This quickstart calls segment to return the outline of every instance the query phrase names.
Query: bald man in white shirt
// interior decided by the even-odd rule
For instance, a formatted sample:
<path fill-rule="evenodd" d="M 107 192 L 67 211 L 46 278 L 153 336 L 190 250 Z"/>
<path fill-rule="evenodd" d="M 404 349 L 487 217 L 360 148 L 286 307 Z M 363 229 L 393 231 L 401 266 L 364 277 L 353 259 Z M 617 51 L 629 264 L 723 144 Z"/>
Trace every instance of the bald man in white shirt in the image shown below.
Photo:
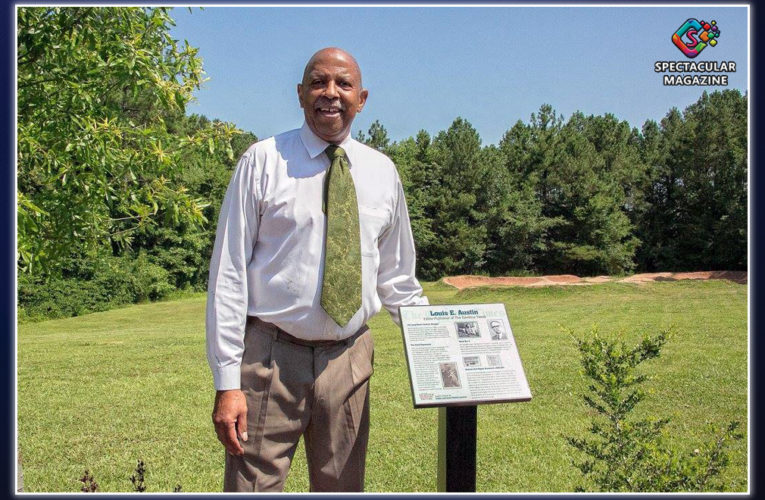
<path fill-rule="evenodd" d="M 210 268 L 206 321 L 207 353 L 216 391 L 212 423 L 226 451 L 224 491 L 282 491 L 299 438 L 304 435 L 311 491 L 363 491 L 366 452 L 369 429 L 369 382 L 373 369 L 373 341 L 366 322 L 384 306 L 398 324 L 398 306 L 428 303 L 415 276 L 415 250 L 401 181 L 393 163 L 385 155 L 354 140 L 350 134 L 352 120 L 364 106 L 368 93 L 362 86 L 360 69 L 353 56 L 336 47 L 319 50 L 309 61 L 296 91 L 306 119 L 302 127 L 253 144 L 240 158 L 223 201 Z M 325 176 L 330 163 L 325 150 L 332 144 L 344 149 L 357 196 L 361 243 L 361 306 L 345 325 L 338 325 L 320 305 L 324 263 L 326 219 L 322 208 Z"/>

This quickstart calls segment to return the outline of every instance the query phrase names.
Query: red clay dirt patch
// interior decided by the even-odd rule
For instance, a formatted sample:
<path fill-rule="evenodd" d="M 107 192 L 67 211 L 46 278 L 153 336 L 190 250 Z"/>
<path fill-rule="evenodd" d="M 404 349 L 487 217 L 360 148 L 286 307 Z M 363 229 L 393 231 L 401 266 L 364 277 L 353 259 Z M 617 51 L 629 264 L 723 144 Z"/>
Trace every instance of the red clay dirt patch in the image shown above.
<path fill-rule="evenodd" d="M 699 272 L 683 272 L 675 273 L 667 272 L 638 274 L 618 279 L 607 276 L 602 276 L 581 278 L 574 275 L 552 275 L 537 277 L 494 277 L 463 275 L 443 278 L 444 282 L 459 289 L 480 286 L 513 286 L 534 287 L 556 285 L 588 285 L 608 282 L 612 281 L 616 282 L 643 283 L 657 281 L 697 280 L 723 279 L 742 284 L 747 284 L 747 271 L 701 271 Z"/>

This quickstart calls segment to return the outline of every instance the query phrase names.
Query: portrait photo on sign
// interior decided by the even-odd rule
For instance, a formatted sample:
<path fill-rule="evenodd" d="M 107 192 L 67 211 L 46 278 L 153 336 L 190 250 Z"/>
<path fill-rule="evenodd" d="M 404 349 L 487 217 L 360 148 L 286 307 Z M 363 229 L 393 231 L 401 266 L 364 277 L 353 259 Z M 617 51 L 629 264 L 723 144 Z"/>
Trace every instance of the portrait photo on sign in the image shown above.
<path fill-rule="evenodd" d="M 491 339 L 494 340 L 507 340 L 508 338 L 507 332 L 504 327 L 501 320 L 491 320 L 489 323 Z"/>

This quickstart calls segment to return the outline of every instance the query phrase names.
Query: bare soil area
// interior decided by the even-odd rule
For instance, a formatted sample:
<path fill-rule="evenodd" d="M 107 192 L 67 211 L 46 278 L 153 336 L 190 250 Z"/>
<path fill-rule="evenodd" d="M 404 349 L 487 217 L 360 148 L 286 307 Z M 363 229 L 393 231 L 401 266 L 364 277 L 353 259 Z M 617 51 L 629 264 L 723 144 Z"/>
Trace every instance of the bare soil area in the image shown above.
<path fill-rule="evenodd" d="M 700 271 L 696 272 L 666 272 L 637 274 L 621 278 L 615 278 L 608 276 L 586 277 L 582 278 L 574 275 L 552 275 L 537 277 L 492 277 L 465 275 L 443 278 L 444 282 L 459 289 L 480 286 L 513 286 L 536 287 L 555 285 L 588 285 L 609 282 L 643 283 L 659 281 L 700 280 L 718 279 L 727 280 L 741 284 L 747 284 L 747 271 Z"/>

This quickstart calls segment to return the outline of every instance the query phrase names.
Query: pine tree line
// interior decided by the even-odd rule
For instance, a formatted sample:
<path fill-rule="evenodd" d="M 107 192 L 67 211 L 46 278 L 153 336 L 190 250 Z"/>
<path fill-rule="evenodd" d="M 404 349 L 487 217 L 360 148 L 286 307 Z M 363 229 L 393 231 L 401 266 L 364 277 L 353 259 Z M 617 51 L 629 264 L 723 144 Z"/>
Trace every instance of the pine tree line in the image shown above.
<path fill-rule="evenodd" d="M 747 96 L 734 89 L 707 93 L 682 113 L 673 107 L 659 123 L 647 121 L 640 132 L 611 114 L 586 116 L 578 111 L 565 121 L 550 105 L 542 105 L 526 124 L 518 120 L 503 136 L 498 146 L 482 146 L 478 132 L 465 119 L 457 118 L 448 129 L 431 138 L 425 131 L 398 143 L 390 143 L 384 127 L 376 121 L 367 134 L 359 133 L 357 138 L 393 157 L 404 181 L 418 254 L 419 275 L 427 280 L 455 274 L 568 273 L 586 276 L 635 272 L 747 269 Z"/>

